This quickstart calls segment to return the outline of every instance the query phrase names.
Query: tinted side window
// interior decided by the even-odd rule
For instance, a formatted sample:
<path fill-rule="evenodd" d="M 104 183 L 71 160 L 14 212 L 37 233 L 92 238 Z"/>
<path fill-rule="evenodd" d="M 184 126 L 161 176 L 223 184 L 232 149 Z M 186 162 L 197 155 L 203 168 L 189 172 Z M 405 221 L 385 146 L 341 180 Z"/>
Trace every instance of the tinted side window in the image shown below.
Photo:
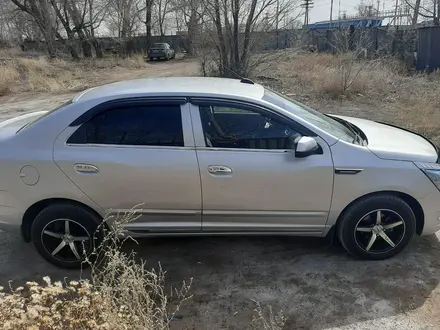
<path fill-rule="evenodd" d="M 76 144 L 101 144 L 124 145 L 168 146 L 184 146 L 181 112 L 180 106 L 176 105 L 150 105 L 146 106 L 132 106 L 120 107 L 106 111 L 97 115 L 84 124 L 68 139 L 67 143 Z"/>
<path fill-rule="evenodd" d="M 200 114 L 207 147 L 228 148 L 263 149 L 287 149 L 291 148 L 293 141 L 300 136 L 294 129 L 279 120 L 266 116 L 261 113 L 245 109 L 231 107 L 207 106 L 200 106 Z"/>

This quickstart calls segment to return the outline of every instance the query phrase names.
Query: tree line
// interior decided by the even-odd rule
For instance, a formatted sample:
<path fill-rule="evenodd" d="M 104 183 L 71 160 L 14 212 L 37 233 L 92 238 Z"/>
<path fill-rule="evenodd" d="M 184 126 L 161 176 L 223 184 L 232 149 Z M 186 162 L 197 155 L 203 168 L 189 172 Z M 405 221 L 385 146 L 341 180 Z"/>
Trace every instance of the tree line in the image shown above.
<path fill-rule="evenodd" d="M 121 41 L 123 54 L 126 46 L 134 36 L 141 34 L 146 36 L 147 40 L 153 35 L 165 35 L 173 27 L 173 32 L 182 31 L 187 35 L 189 53 L 210 57 L 221 75 L 245 75 L 251 64 L 250 60 L 254 44 L 259 41 L 257 32 L 298 27 L 298 18 L 301 14 L 300 0 L 0 0 L 0 37 L 6 35 L 20 39 L 26 38 L 41 40 L 51 58 L 57 56 L 56 42 L 64 44 L 74 60 L 93 57 L 103 57 L 103 52 L 97 36 L 102 35 L 117 37 Z"/>

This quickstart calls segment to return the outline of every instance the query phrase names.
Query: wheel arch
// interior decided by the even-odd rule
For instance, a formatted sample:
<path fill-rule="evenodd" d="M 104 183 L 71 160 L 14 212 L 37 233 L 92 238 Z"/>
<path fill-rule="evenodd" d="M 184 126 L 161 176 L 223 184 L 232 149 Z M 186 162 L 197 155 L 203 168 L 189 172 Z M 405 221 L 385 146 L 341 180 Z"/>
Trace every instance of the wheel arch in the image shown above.
<path fill-rule="evenodd" d="M 37 215 L 44 209 L 49 206 L 60 203 L 69 203 L 74 204 L 85 209 L 101 218 L 103 217 L 95 210 L 91 207 L 81 202 L 75 200 L 64 198 L 49 198 L 37 202 L 30 206 L 25 212 L 22 219 L 21 227 L 21 231 L 24 238 L 26 242 L 31 242 L 31 230 L 32 224 Z"/>
<path fill-rule="evenodd" d="M 354 200 L 345 207 L 338 217 L 336 224 L 337 227 L 343 214 L 355 203 L 367 197 L 373 196 L 384 195 L 391 195 L 396 196 L 400 198 L 406 202 L 410 207 L 414 213 L 416 217 L 416 234 L 421 235 L 423 231 L 425 219 L 424 218 L 424 213 L 422 208 L 419 202 L 413 197 L 405 193 L 397 191 L 388 191 L 380 191 L 366 194 L 359 197 Z"/>

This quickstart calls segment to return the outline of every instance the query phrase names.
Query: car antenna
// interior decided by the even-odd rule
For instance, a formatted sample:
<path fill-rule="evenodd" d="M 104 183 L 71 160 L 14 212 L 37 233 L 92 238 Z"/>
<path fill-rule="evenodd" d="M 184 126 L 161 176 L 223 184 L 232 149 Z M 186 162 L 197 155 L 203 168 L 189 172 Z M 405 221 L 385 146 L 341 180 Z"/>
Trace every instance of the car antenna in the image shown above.
<path fill-rule="evenodd" d="M 254 85 L 254 82 L 251 80 L 247 78 L 243 78 L 239 81 L 242 83 Z"/>

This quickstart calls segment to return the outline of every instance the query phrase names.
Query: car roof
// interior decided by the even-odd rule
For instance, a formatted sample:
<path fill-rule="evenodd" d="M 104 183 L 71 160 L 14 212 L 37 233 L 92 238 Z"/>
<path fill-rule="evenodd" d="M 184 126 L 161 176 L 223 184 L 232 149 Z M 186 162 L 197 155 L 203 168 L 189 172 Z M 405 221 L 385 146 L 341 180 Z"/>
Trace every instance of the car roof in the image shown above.
<path fill-rule="evenodd" d="M 236 96 L 254 99 L 261 99 L 264 94 L 264 87 L 258 84 L 242 82 L 238 79 L 197 77 L 165 77 L 161 78 L 152 78 L 123 81 L 109 84 L 89 89 L 76 96 L 72 102 L 88 101 L 100 98 L 110 98 L 108 97 L 122 98 L 125 96 L 150 96 L 208 96 L 213 97 L 217 96 L 228 97 L 232 97 Z"/>

